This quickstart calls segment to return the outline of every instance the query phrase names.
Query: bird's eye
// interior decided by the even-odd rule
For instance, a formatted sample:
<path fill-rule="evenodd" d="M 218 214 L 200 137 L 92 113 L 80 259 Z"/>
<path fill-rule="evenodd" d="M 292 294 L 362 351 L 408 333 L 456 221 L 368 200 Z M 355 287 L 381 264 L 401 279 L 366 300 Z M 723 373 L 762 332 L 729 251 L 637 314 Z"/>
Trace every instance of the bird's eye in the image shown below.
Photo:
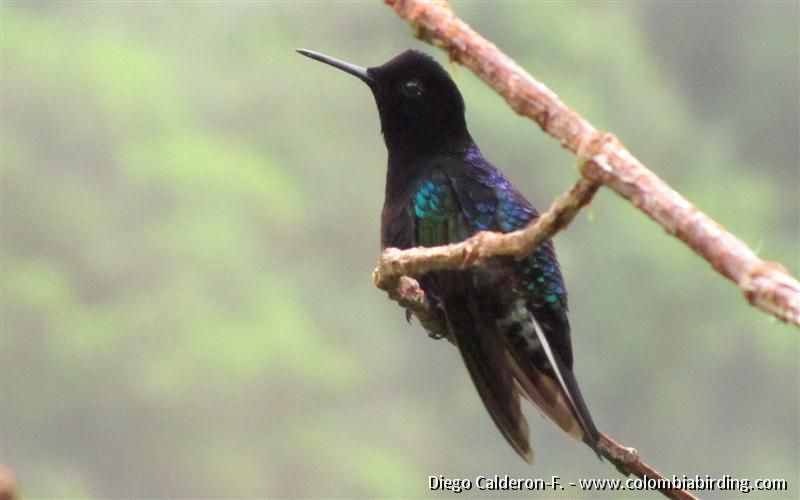
<path fill-rule="evenodd" d="M 401 84 L 401 92 L 407 97 L 414 98 L 418 97 L 422 95 L 425 89 L 423 83 L 418 79 L 413 79 L 405 82 Z"/>

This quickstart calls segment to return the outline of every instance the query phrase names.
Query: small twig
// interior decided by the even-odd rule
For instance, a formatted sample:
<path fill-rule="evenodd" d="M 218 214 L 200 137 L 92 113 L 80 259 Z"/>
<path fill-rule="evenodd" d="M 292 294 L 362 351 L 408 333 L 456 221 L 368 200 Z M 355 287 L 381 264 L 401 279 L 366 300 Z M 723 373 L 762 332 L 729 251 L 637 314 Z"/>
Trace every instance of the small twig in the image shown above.
<path fill-rule="evenodd" d="M 407 313 L 412 313 L 431 337 L 438 338 L 444 338 L 448 337 L 448 331 L 442 316 L 435 310 L 432 309 L 426 299 L 425 293 L 416 280 L 407 276 L 400 276 L 394 287 L 385 289 L 391 299 L 395 301 L 401 306 L 406 309 Z"/>
<path fill-rule="evenodd" d="M 569 224 L 581 208 L 590 202 L 598 187 L 595 183 L 581 178 L 570 191 L 559 196 L 554 202 L 550 209 L 521 230 L 505 233 L 483 231 L 460 243 L 435 247 L 417 247 L 405 250 L 391 248 L 384 251 L 373 274 L 373 281 L 378 288 L 388 291 L 393 299 L 398 300 L 391 294 L 398 289 L 398 282 L 401 276 L 418 277 L 428 272 L 445 269 L 463 269 L 483 264 L 490 258 L 502 256 L 510 256 L 521 257 L 527 255 L 544 241 L 550 238 Z M 413 304 L 403 306 L 415 312 Z"/>
<path fill-rule="evenodd" d="M 583 177 L 607 186 L 629 201 L 706 260 L 721 274 L 737 284 L 751 304 L 784 321 L 800 326 L 800 283 L 779 264 L 763 261 L 744 243 L 695 207 L 637 160 L 619 141 L 608 141 L 609 135 L 600 132 L 585 119 L 565 105 L 552 90 L 534 78 L 510 58 L 455 16 L 447 1 L 425 2 L 409 0 L 383 0 L 410 23 L 416 36 L 447 51 L 451 59 L 468 67 L 504 98 L 514 111 L 535 121 L 547 133 L 560 141 L 561 145 L 576 153 L 587 144 L 597 161 L 585 163 L 581 170 Z"/>
<path fill-rule="evenodd" d="M 460 243 L 435 247 L 417 247 L 405 250 L 389 248 L 382 253 L 378 267 L 373 271 L 373 282 L 379 288 L 387 292 L 389 297 L 415 316 L 430 335 L 436 337 L 447 337 L 447 330 L 439 313 L 429 307 L 425 293 L 414 278 L 435 270 L 448 269 L 463 269 L 483 264 L 490 258 L 502 256 L 522 257 L 529 254 L 540 244 L 566 227 L 583 207 L 589 203 L 599 186 L 581 178 L 570 191 L 559 196 L 548 210 L 523 229 L 506 234 L 484 231 Z"/>
<path fill-rule="evenodd" d="M 467 66 L 500 94 L 517 113 L 531 118 L 565 147 L 578 155 L 582 180 L 569 192 L 559 197 L 548 211 L 523 230 L 505 234 L 482 232 L 459 244 L 431 248 L 387 249 L 373 275 L 375 284 L 389 293 L 390 297 L 418 317 L 425 328 L 432 335 L 445 336 L 447 329 L 440 314 L 431 307 L 417 281 L 410 277 L 441 269 L 461 269 L 481 264 L 493 257 L 526 255 L 569 223 L 582 206 L 589 202 L 600 184 L 608 186 L 684 242 L 721 274 L 736 283 L 744 292 L 750 303 L 783 320 L 800 326 L 800 283 L 777 264 L 763 261 L 746 245 L 692 205 L 629 153 L 613 135 L 601 132 L 567 106 L 547 87 L 536 80 L 508 57 L 455 16 L 446 2 L 419 2 L 411 0 L 384 0 L 402 17 L 410 22 L 418 38 L 442 47 L 455 60 Z M 636 449 L 624 447 L 602 432 L 598 446 L 601 453 L 623 473 L 658 482 L 659 490 L 669 498 L 687 500 L 697 498 L 685 490 L 671 488 L 665 477 L 641 460 Z"/>
<path fill-rule="evenodd" d="M 0 500 L 18 500 L 18 492 L 15 477 L 11 469 L 4 465 L 0 464 Z"/>
<path fill-rule="evenodd" d="M 637 450 L 633 448 L 626 447 L 617 442 L 605 433 L 600 433 L 599 443 L 598 447 L 602 455 L 614 464 L 623 474 L 627 475 L 632 474 L 642 479 L 647 480 L 657 481 L 659 486 L 658 491 L 668 498 L 679 500 L 695 500 L 698 498 L 687 491 L 680 489 L 667 487 L 669 483 L 667 478 L 666 478 L 650 466 L 642 461 Z"/>
<path fill-rule="evenodd" d="M 411 312 L 419 319 L 421 324 L 432 336 L 441 337 L 447 337 L 447 328 L 440 314 L 431 308 L 427 302 L 423 291 L 415 279 L 405 276 L 400 276 L 395 282 L 396 288 L 386 290 L 391 298 Z M 636 449 L 623 446 L 606 434 L 600 433 L 598 448 L 601 454 L 612 463 L 621 472 L 626 475 L 632 474 L 642 479 L 660 481 L 662 485 L 668 484 L 666 478 L 656 470 L 642 461 Z M 678 500 L 692 500 L 697 498 L 685 490 L 663 487 L 658 489 L 667 497 Z"/>

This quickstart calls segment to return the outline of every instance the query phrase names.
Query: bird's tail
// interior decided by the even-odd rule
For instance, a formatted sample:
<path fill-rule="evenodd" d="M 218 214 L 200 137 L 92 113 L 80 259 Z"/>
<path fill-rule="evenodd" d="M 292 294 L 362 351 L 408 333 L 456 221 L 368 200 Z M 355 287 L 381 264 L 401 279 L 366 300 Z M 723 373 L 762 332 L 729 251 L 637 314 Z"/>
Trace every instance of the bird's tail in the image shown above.
<path fill-rule="evenodd" d="M 582 441 L 594 450 L 598 457 L 602 458 L 598 448 L 599 433 L 590 415 L 571 370 L 567 369 L 562 372 L 565 380 L 570 387 L 570 391 L 574 400 L 575 410 L 563 390 L 555 379 L 538 370 L 523 370 L 513 356 L 509 355 L 509 361 L 515 378 L 521 389 L 521 393 L 539 409 L 543 415 L 550 419 L 566 433 L 576 439 Z"/>
<path fill-rule="evenodd" d="M 533 453 L 529 443 L 529 428 L 520 407 L 520 392 L 510 360 L 510 354 L 494 323 L 495 312 L 491 301 L 481 295 L 472 282 L 472 273 L 463 271 L 445 271 L 435 275 L 436 285 L 452 341 L 457 345 L 474 384 L 485 406 L 499 430 L 514 449 L 526 462 L 533 463 Z"/>
<path fill-rule="evenodd" d="M 519 404 L 519 395 L 527 398 L 545 415 L 569 435 L 586 443 L 600 456 L 597 445 L 599 434 L 592 420 L 572 371 L 551 348 L 546 336 L 536 320 L 514 294 L 510 287 L 494 282 L 502 273 L 473 270 L 436 273 L 436 288 L 440 295 L 452 341 L 457 345 L 480 396 L 498 428 L 514 449 L 527 461 L 531 461 L 533 454 L 529 443 L 528 426 Z M 521 324 L 500 326 L 513 307 L 521 307 L 529 320 Z M 515 317 L 522 319 L 523 311 Z"/>
<path fill-rule="evenodd" d="M 509 307 L 517 312 L 512 314 L 517 322 L 501 321 L 506 327 L 502 333 L 509 346 L 510 362 L 515 378 L 529 399 L 549 418 L 568 434 L 586 443 L 602 458 L 597 447 L 599 434 L 586 405 L 571 367 L 566 365 L 559 354 L 555 350 L 536 317 L 528 311 L 524 303 L 518 302 Z"/>

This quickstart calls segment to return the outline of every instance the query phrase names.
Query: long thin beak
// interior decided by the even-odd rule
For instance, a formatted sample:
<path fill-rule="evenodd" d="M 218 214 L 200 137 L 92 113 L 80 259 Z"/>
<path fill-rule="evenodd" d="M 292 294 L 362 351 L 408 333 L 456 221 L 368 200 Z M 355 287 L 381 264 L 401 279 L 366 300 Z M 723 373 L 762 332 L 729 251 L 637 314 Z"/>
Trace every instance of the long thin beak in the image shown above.
<path fill-rule="evenodd" d="M 301 54 L 308 57 L 332 66 L 357 77 L 366 83 L 371 86 L 374 82 L 374 80 L 368 73 L 366 68 L 342 61 L 318 52 L 299 48 L 295 50 Z"/>

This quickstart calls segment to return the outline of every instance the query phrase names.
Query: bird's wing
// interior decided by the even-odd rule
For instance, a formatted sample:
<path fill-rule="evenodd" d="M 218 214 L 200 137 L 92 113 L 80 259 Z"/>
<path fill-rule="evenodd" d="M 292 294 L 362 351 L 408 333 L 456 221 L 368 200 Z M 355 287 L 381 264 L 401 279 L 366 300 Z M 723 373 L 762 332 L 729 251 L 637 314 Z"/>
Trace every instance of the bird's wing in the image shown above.
<path fill-rule="evenodd" d="M 516 384 L 512 365 L 508 362 L 510 354 L 504 341 L 497 333 L 493 318 L 494 308 L 493 301 L 472 285 L 473 272 L 447 271 L 434 274 L 435 288 L 442 298 L 441 302 L 450 334 L 459 351 L 482 401 L 496 425 L 508 442 L 523 459 L 532 464 L 533 453 L 529 443 L 529 428 L 520 406 L 520 392 Z"/>
<path fill-rule="evenodd" d="M 443 309 L 451 340 L 458 348 L 479 395 L 491 417 L 503 435 L 522 458 L 530 463 L 533 458 L 528 435 L 528 426 L 520 407 L 519 392 L 511 366 L 508 361 L 510 355 L 502 338 L 497 335 L 494 320 L 493 299 L 481 295 L 491 288 L 475 286 L 476 273 L 471 271 L 446 271 L 426 274 L 421 280 L 423 287 L 434 296 L 433 300 Z M 415 245 L 434 246 L 459 241 L 475 231 L 469 219 L 464 216 L 448 176 L 442 171 L 435 171 L 415 185 L 411 202 L 415 219 Z"/>
<path fill-rule="evenodd" d="M 597 439 L 597 431 L 584 402 L 572 370 L 573 361 L 567 312 L 567 295 L 552 245 L 549 241 L 543 244 L 530 256 L 518 261 L 506 260 L 508 278 L 505 285 L 497 288 L 495 300 L 502 313 L 497 319 L 497 334 L 503 338 L 513 361 L 512 369 L 520 385 L 537 406 L 566 432 L 594 446 Z M 522 228 L 538 216 L 534 208 L 494 167 L 479 170 L 479 175 L 461 175 L 453 177 L 453 185 L 464 217 L 473 223 L 474 229 L 486 229 L 507 232 Z"/>
<path fill-rule="evenodd" d="M 417 245 L 416 238 L 415 218 L 413 212 L 412 206 L 406 203 L 387 203 L 384 204 L 381 216 L 381 249 L 391 248 L 406 249 Z"/>

